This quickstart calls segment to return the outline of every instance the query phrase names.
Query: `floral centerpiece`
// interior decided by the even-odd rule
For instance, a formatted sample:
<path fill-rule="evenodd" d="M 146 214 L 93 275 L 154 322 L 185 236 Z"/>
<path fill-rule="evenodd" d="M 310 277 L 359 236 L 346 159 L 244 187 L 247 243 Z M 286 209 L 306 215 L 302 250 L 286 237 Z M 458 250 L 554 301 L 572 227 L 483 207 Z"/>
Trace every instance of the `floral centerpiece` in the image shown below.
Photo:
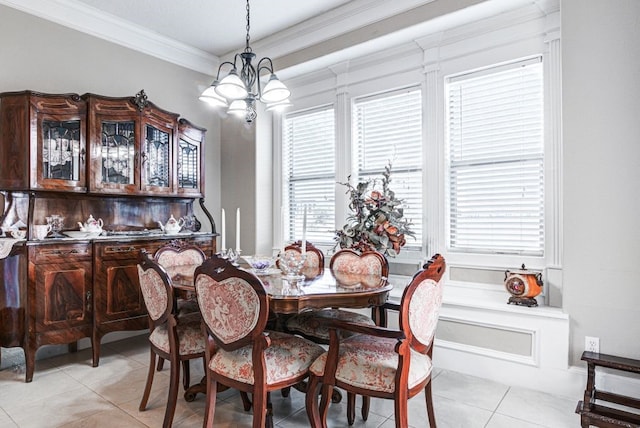
<path fill-rule="evenodd" d="M 400 251 L 401 247 L 405 245 L 407 236 L 415 237 L 410 228 L 411 222 L 404 218 L 403 201 L 396 198 L 395 193 L 388 187 L 391 180 L 391 164 L 387 164 L 381 178 L 359 182 L 355 187 L 349 183 L 338 183 L 347 187 L 350 199 L 349 208 L 353 211 L 347 218 L 347 223 L 340 229 L 335 231 L 336 246 L 343 248 L 350 248 L 360 252 L 371 250 L 376 250 L 387 256 L 395 257 Z"/>

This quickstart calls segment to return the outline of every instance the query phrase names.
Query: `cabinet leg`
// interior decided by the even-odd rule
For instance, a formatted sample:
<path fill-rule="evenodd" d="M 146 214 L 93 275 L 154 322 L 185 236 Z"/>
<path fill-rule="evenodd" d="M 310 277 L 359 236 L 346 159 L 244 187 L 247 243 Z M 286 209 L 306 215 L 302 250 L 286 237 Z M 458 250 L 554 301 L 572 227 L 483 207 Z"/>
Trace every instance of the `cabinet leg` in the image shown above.
<path fill-rule="evenodd" d="M 35 367 L 35 356 L 37 348 L 30 349 L 30 347 L 24 348 L 25 357 L 26 371 L 26 375 L 25 382 L 29 383 L 32 381 Z"/>
<path fill-rule="evenodd" d="M 76 340 L 75 342 L 69 343 L 68 346 L 68 352 L 71 353 L 76 353 L 78 349 L 77 342 Z"/>
<path fill-rule="evenodd" d="M 95 332 L 94 333 L 91 340 L 92 346 L 93 363 L 92 366 L 94 367 L 98 367 L 99 363 L 100 353 L 100 342 L 101 338 L 100 335 Z"/>

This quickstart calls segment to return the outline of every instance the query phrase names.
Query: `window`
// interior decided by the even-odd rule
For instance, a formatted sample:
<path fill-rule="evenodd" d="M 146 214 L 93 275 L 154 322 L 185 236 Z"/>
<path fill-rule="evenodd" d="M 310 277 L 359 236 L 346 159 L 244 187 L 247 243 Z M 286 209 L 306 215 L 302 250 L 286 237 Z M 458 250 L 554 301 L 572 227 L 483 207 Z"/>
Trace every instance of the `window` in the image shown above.
<path fill-rule="evenodd" d="M 403 200 L 404 216 L 412 222 L 411 230 L 415 233 L 415 240 L 408 236 L 404 249 L 420 249 L 422 245 L 423 224 L 422 226 L 422 140 L 422 102 L 421 91 L 419 87 L 412 88 L 356 99 L 353 104 L 353 119 L 352 140 L 356 154 L 358 180 L 362 181 L 381 177 L 386 165 L 391 162 L 391 180 L 390 189 L 394 191 L 397 197 Z"/>
<path fill-rule="evenodd" d="M 308 207 L 306 239 L 315 244 L 328 244 L 333 242 L 335 226 L 335 131 L 333 106 L 319 109 L 287 115 L 284 120 L 283 133 L 283 176 L 284 180 L 283 193 L 284 211 L 283 216 L 285 241 L 297 240 L 302 238 L 304 206 Z"/>
<path fill-rule="evenodd" d="M 543 71 L 541 59 L 537 58 L 447 78 L 446 88 L 447 113 L 448 221 L 448 246 L 451 251 L 542 256 L 544 248 L 544 155 L 543 132 Z"/>

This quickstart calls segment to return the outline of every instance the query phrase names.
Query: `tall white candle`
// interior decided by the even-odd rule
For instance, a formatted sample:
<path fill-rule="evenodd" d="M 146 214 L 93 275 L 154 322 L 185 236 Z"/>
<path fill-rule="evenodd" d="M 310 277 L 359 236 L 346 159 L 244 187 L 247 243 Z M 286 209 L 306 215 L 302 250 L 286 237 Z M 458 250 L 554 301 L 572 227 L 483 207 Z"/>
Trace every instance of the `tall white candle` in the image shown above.
<path fill-rule="evenodd" d="M 303 221 L 302 242 L 301 248 L 302 254 L 306 254 L 306 239 L 307 219 L 307 205 L 305 204 L 304 208 Z"/>
<path fill-rule="evenodd" d="M 281 206 L 280 213 L 281 230 L 280 234 L 281 238 L 281 245 L 283 255 L 284 253 L 284 249 L 286 245 L 286 230 L 285 221 L 286 223 L 285 214 L 285 208 L 282 204 Z"/>
<path fill-rule="evenodd" d="M 237 208 L 236 215 L 236 252 L 240 252 L 241 251 L 240 244 L 240 208 Z"/>
<path fill-rule="evenodd" d="M 222 208 L 221 213 L 221 247 L 220 251 L 224 251 L 225 249 L 226 244 L 225 239 L 225 212 L 224 208 Z"/>

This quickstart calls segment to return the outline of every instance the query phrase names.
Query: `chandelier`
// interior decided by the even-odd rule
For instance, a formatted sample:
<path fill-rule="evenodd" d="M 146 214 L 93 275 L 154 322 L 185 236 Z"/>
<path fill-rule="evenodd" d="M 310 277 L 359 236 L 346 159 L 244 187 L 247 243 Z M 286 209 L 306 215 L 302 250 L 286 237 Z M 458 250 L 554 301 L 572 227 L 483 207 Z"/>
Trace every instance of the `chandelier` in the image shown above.
<path fill-rule="evenodd" d="M 220 64 L 215 80 L 201 95 L 199 99 L 216 107 L 228 107 L 227 113 L 245 117 L 246 123 L 251 123 L 257 118 L 256 104 L 258 100 L 264 103 L 268 111 L 279 110 L 291 105 L 289 99 L 290 91 L 274 74 L 272 61 L 268 56 L 259 60 L 256 68 L 252 63 L 256 56 L 250 46 L 250 9 L 249 0 L 247 0 L 246 9 L 246 45 L 244 51 L 235 54 L 233 62 L 227 61 Z M 260 76 L 266 72 L 270 74 L 269 78 L 266 84 L 261 83 Z M 221 72 L 224 68 L 228 70 L 225 76 L 221 80 Z"/>

